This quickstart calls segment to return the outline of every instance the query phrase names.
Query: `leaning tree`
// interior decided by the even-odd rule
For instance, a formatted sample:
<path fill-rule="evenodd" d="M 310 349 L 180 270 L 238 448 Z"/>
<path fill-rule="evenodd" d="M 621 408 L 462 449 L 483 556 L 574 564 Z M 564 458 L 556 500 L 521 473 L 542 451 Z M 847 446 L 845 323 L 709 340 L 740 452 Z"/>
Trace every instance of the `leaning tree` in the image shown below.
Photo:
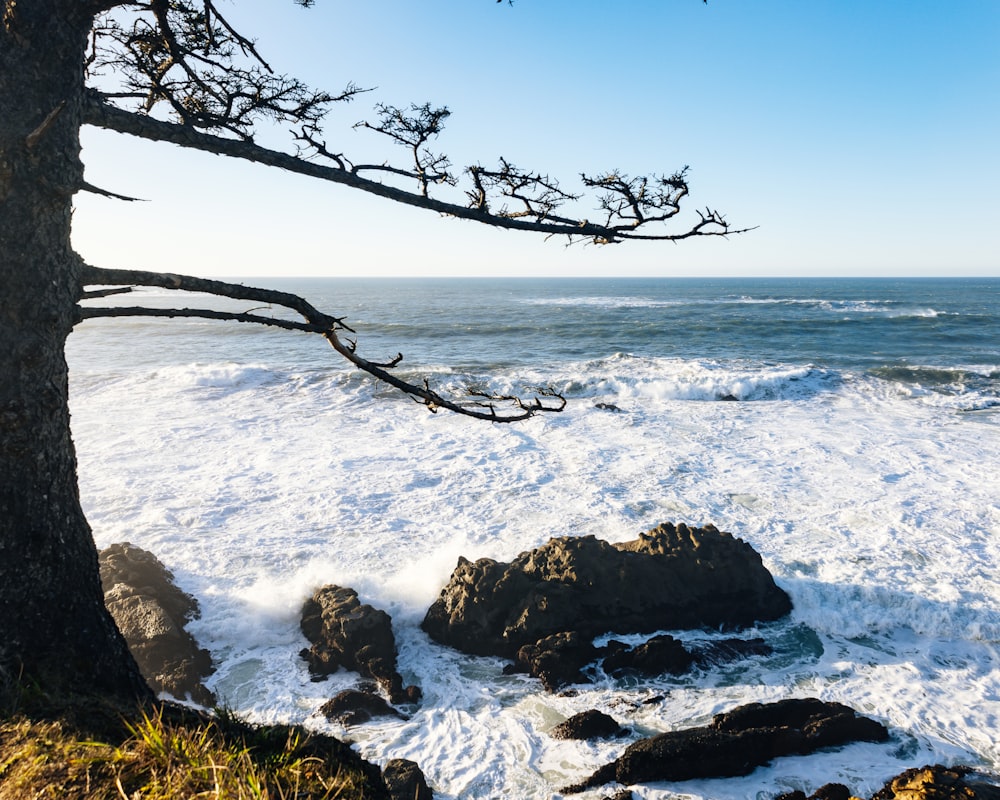
<path fill-rule="evenodd" d="M 69 416 L 65 343 L 74 325 L 87 318 L 117 315 L 198 316 L 274 325 L 319 334 L 350 363 L 401 390 L 433 410 L 441 408 L 495 422 L 509 422 L 562 407 L 560 396 L 539 391 L 534 397 L 443 397 L 429 385 L 406 382 L 393 373 L 396 360 L 378 364 L 361 356 L 343 319 L 319 311 L 302 298 L 285 293 L 172 274 L 103 268 L 85 263 L 70 244 L 73 197 L 78 191 L 112 194 L 87 182 L 81 158 L 80 129 L 84 124 L 276 167 L 436 212 L 497 227 L 602 243 L 644 239 L 673 241 L 735 232 L 717 211 L 701 210 L 682 231 L 671 228 L 688 193 L 687 173 L 634 177 L 615 171 L 581 176 L 582 188 L 595 195 L 599 211 L 585 220 L 563 210 L 580 198 L 543 173 L 521 169 L 502 157 L 495 166 L 472 165 L 456 170 L 447 157 L 429 149 L 450 112 L 428 104 L 399 108 L 377 104 L 372 120 L 357 124 L 399 147 L 402 162 L 363 163 L 332 145 L 321 124 L 329 107 L 354 99 L 362 90 L 351 83 L 338 93 L 316 91 L 271 69 L 254 42 L 232 25 L 213 0 L 3 0 L 0 21 L 0 691 L 29 682 L 47 695 L 85 691 L 123 702 L 151 699 L 150 693 L 103 603 L 95 544 L 81 508 Z M 82 302 L 135 286 L 154 286 L 285 306 L 296 316 L 282 319 L 202 308 L 99 307 Z M 285 151 L 262 146 L 254 139 L 257 128 L 277 122 L 293 129 Z"/>

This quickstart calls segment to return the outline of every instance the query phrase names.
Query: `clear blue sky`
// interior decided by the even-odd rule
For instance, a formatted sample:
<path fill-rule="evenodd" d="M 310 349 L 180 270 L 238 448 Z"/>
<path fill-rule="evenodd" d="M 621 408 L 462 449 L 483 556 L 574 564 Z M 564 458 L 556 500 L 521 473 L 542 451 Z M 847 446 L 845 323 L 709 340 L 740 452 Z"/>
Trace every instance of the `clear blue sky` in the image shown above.
<path fill-rule="evenodd" d="M 350 129 L 378 100 L 397 105 L 426 101 L 449 106 L 453 114 L 436 145 L 458 164 L 495 164 L 498 156 L 559 178 L 566 189 L 576 189 L 580 171 L 670 172 L 689 164 L 693 206 L 718 208 L 737 226 L 760 226 L 744 236 L 672 243 L 566 247 L 537 235 L 498 231 L 361 195 L 356 191 L 259 166 L 86 129 L 83 155 L 90 182 L 149 202 L 129 204 L 81 194 L 73 229 L 77 248 L 91 264 L 216 275 L 854 275 L 1000 275 L 1000 2 L 993 0 L 651 0 L 517 0 L 513 6 L 488 0 L 318 1 L 310 11 L 280 0 L 243 0 L 223 6 L 275 68 L 334 91 L 351 81 L 378 89 L 335 112 L 326 136 L 332 148 L 365 154 L 374 134 Z"/>

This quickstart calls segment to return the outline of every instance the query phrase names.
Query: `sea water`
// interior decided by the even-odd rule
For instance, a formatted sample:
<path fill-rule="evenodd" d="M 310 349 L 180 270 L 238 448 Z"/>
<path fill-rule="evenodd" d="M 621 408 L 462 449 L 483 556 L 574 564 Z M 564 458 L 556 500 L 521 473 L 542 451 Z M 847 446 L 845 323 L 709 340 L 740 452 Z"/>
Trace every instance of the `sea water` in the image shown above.
<path fill-rule="evenodd" d="M 549 798 L 615 757 L 640 736 L 701 724 L 741 703 L 810 696 L 845 703 L 889 726 L 891 741 L 778 760 L 744 778 L 635 786 L 635 797 L 746 798 L 840 781 L 864 796 L 905 768 L 938 761 L 1000 770 L 1000 280 L 576 280 L 282 280 L 254 283 L 295 291 L 356 329 L 359 352 L 378 362 L 403 352 L 399 375 L 459 396 L 469 385 L 506 394 L 550 386 L 568 399 L 566 410 L 513 425 L 489 424 L 426 409 L 343 362 L 321 337 L 209 320 L 122 319 L 85 321 L 70 338 L 71 404 L 83 502 L 99 547 L 128 540 L 155 553 L 200 603 L 203 616 L 190 627 L 217 667 L 208 684 L 224 704 L 256 721 L 294 722 L 349 738 L 369 760 L 413 759 L 441 798 Z M 570 694 L 546 694 L 534 678 L 504 675 L 502 659 L 469 657 L 431 642 L 418 625 L 460 557 L 509 559 L 556 536 L 591 535 L 622 542 L 665 521 L 715 525 L 751 543 L 795 605 L 789 618 L 754 629 L 775 651 L 680 677 L 599 681 Z M 323 701 L 359 680 L 347 671 L 313 683 L 298 652 L 307 645 L 297 625 L 303 599 L 326 582 L 346 585 L 392 615 L 404 680 L 422 686 L 424 699 L 404 720 L 380 720 L 346 730 L 316 714 Z M 568 716 L 595 707 L 631 729 L 624 740 L 557 742 L 547 732 Z M 95 303 L 197 306 L 202 300 L 149 289 Z M 687 642 L 723 635 L 698 631 L 674 633 Z"/>

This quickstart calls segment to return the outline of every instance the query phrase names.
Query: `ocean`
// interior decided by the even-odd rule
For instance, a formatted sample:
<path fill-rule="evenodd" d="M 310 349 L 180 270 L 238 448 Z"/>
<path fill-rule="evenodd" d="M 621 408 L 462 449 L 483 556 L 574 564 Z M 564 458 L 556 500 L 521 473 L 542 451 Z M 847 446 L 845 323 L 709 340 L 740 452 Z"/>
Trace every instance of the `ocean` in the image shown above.
<path fill-rule="evenodd" d="M 865 797 L 903 769 L 934 762 L 1000 768 L 1000 279 L 483 279 L 258 279 L 246 282 L 297 292 L 357 330 L 359 352 L 376 362 L 404 353 L 397 372 L 445 393 L 471 385 L 507 394 L 551 386 L 567 398 L 566 410 L 508 426 L 429 411 L 348 365 L 318 336 L 205 320 L 122 319 L 86 321 L 70 337 L 71 407 L 83 503 L 99 547 L 126 540 L 156 553 L 203 610 L 190 629 L 217 666 L 208 684 L 224 704 L 255 721 L 295 722 L 348 738 L 377 764 L 398 757 L 417 761 L 439 798 L 552 798 L 559 787 L 582 779 L 643 735 L 700 724 L 742 703 L 811 696 L 844 703 L 890 727 L 891 741 L 778 760 L 745 778 L 634 786 L 636 798 L 762 798 L 838 780 Z M 774 653 L 679 677 L 599 681 L 568 695 L 548 695 L 533 678 L 503 674 L 503 660 L 462 655 L 431 642 L 418 626 L 460 557 L 507 560 L 556 536 L 590 535 L 623 542 L 665 521 L 715 525 L 752 544 L 795 605 L 789 618 L 750 631 L 773 645 Z M 321 703 L 359 679 L 347 671 L 313 683 L 300 656 L 299 610 L 306 596 L 326 582 L 346 585 L 392 615 L 404 681 L 421 686 L 425 698 L 407 720 L 380 720 L 346 731 L 316 714 Z M 547 732 L 568 716 L 595 707 L 632 730 L 625 740 L 557 742 Z M 197 299 L 149 289 L 97 304 L 197 305 Z M 729 634 L 673 631 L 686 642 Z"/>

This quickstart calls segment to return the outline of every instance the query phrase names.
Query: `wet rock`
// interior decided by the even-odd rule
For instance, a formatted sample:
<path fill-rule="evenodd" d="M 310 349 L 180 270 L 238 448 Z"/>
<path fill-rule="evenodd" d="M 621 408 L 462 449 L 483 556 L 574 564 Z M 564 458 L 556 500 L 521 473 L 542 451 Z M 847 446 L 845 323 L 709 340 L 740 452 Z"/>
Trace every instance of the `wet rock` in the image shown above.
<path fill-rule="evenodd" d="M 588 639 L 604 633 L 651 633 L 659 630 L 708 627 L 736 628 L 781 617 L 792 609 L 788 596 L 777 586 L 750 545 L 711 526 L 695 528 L 667 523 L 632 541 L 614 545 L 591 536 L 557 538 L 506 563 L 483 558 L 473 563 L 461 557 L 449 582 L 425 616 L 422 627 L 433 639 L 470 654 L 515 657 L 519 649 L 554 634 L 575 632 Z"/>
<path fill-rule="evenodd" d="M 562 790 L 569 795 L 613 781 L 626 785 L 657 781 L 680 781 L 698 778 L 744 776 L 778 756 L 806 754 L 822 748 L 841 745 L 856 741 L 882 742 L 888 738 L 888 732 L 879 722 L 858 715 L 846 706 L 807 698 L 781 701 L 769 704 L 750 704 L 716 716 L 708 726 L 668 732 L 635 742 L 616 760 L 600 768 L 588 780 Z"/>
<path fill-rule="evenodd" d="M 200 648 L 185 628 L 186 622 L 199 617 L 198 601 L 175 586 L 173 574 L 151 553 L 129 543 L 117 543 L 99 552 L 100 571 L 106 606 L 126 640 L 143 676 L 154 692 L 167 694 L 179 700 L 187 699 L 205 706 L 215 706 L 215 697 L 201 682 L 214 671 L 208 651 Z"/>
<path fill-rule="evenodd" d="M 428 786 L 421 770 L 415 762 L 404 759 L 390 759 L 383 770 L 383 777 L 390 794 L 392 800 L 433 800 L 433 792 Z"/>
<path fill-rule="evenodd" d="M 319 589 L 304 604 L 301 617 L 301 630 L 312 645 L 300 654 L 308 662 L 310 672 L 317 681 L 343 667 L 377 681 L 393 703 L 416 702 L 420 697 L 420 691 L 416 686 L 404 687 L 396 666 L 396 645 L 389 615 L 385 612 L 360 602 L 356 590 L 328 584 Z"/>
<path fill-rule="evenodd" d="M 540 679 L 547 690 L 554 692 L 569 684 L 585 682 L 586 678 L 581 671 L 583 667 L 597 658 L 599 652 L 593 645 L 591 640 L 575 632 L 564 632 L 547 636 L 535 643 L 523 646 L 518 651 L 512 671 L 526 672 Z"/>
<path fill-rule="evenodd" d="M 576 714 L 553 728 L 549 733 L 553 738 L 562 739 L 588 740 L 598 738 L 607 738 L 621 735 L 624 731 L 615 719 L 602 712 L 593 709 Z"/>
<path fill-rule="evenodd" d="M 688 671 L 695 662 L 694 656 L 674 637 L 667 635 L 658 635 L 640 645 L 630 648 L 620 642 L 613 640 L 608 643 L 607 648 L 609 654 L 603 659 L 602 667 L 606 673 L 617 677 L 628 672 L 646 676 L 652 676 L 664 674 L 682 674 Z"/>
<path fill-rule="evenodd" d="M 872 800 L 1000 800 L 1000 788 L 969 768 L 934 765 L 908 770 L 892 779 L 880 790 L 873 795 Z"/>
<path fill-rule="evenodd" d="M 850 800 L 852 795 L 848 787 L 839 783 L 829 783 L 822 786 L 813 793 L 807 797 L 803 791 L 797 790 L 779 795 L 774 800 Z"/>
<path fill-rule="evenodd" d="M 698 666 L 703 667 L 715 666 L 733 661 L 747 658 L 753 656 L 767 656 L 773 654 L 773 648 L 760 638 L 748 639 L 730 638 L 706 643 L 695 650 L 693 654 L 694 659 Z"/>
<path fill-rule="evenodd" d="M 319 710 L 328 720 L 338 722 L 348 727 L 364 723 L 376 717 L 395 717 L 401 719 L 407 718 L 393 707 L 382 697 L 373 693 L 356 690 L 345 690 L 336 695 L 321 706 Z"/>

